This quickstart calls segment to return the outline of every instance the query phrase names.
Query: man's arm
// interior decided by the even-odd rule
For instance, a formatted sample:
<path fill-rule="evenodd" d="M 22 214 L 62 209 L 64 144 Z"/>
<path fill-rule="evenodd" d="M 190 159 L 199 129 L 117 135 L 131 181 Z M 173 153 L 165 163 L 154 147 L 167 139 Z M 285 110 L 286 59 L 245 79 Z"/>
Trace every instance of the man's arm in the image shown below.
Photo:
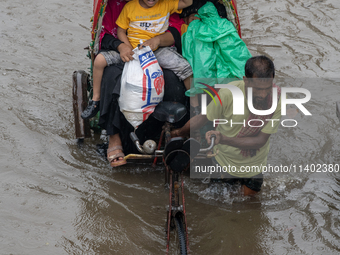
<path fill-rule="evenodd" d="M 169 32 L 165 32 L 164 34 L 160 35 L 159 35 L 144 42 L 140 47 L 140 50 L 142 46 L 149 46 L 152 50 L 156 50 L 159 47 L 165 47 L 170 46 L 174 44 L 174 39 L 173 35 Z"/>
<path fill-rule="evenodd" d="M 178 10 L 184 9 L 185 8 L 191 5 L 192 5 L 193 1 L 194 0 L 179 0 L 178 6 Z"/>
<path fill-rule="evenodd" d="M 171 32 L 166 32 L 163 34 L 158 36 L 159 38 L 159 47 L 165 47 L 173 45 L 175 41 L 173 35 L 172 36 Z"/>
<path fill-rule="evenodd" d="M 215 144 L 224 144 L 235 147 L 241 149 L 258 149 L 264 146 L 268 140 L 270 136 L 270 134 L 268 134 L 261 132 L 256 136 L 252 137 L 227 137 L 223 135 L 218 131 L 211 130 L 206 133 L 206 139 L 209 144 L 211 143 L 211 142 L 210 138 L 212 134 L 216 135 L 216 139 Z"/>
<path fill-rule="evenodd" d="M 206 115 L 205 115 L 200 114 L 193 117 L 188 121 L 186 123 L 183 127 L 172 131 L 171 134 L 172 137 L 176 137 L 178 136 L 183 137 L 189 135 L 190 135 L 190 130 L 196 130 L 204 126 L 208 121 Z"/>

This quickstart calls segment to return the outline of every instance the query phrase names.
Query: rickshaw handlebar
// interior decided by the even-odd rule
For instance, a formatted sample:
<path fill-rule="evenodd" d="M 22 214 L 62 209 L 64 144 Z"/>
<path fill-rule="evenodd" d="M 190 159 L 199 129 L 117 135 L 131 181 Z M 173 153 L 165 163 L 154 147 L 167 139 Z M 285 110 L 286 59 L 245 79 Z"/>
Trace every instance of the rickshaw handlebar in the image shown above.
<path fill-rule="evenodd" d="M 145 154 L 145 152 L 142 145 L 140 143 L 139 139 L 135 133 L 133 132 L 131 132 L 130 135 L 130 137 L 133 142 L 140 153 Z M 217 135 L 213 135 L 215 134 L 211 135 L 211 143 L 209 147 L 200 149 L 199 152 L 207 152 L 212 150 L 215 144 L 216 136 Z M 155 153 L 156 155 L 163 154 L 164 150 L 156 150 Z"/>
<path fill-rule="evenodd" d="M 208 148 L 204 148 L 200 149 L 199 153 L 200 152 L 207 152 L 212 150 L 215 144 L 216 137 L 217 136 L 213 134 L 210 138 L 211 138 L 211 143 L 209 147 Z"/>
<path fill-rule="evenodd" d="M 140 143 L 139 139 L 135 133 L 133 132 L 131 132 L 130 135 L 130 137 L 132 141 L 133 142 L 140 153 L 145 154 L 145 152 Z"/>

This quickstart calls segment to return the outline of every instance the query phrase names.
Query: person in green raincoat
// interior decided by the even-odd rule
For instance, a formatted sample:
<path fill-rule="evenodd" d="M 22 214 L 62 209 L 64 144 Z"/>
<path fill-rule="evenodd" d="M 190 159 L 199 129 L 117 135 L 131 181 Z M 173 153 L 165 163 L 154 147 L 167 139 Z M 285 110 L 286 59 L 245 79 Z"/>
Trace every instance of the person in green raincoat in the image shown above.
<path fill-rule="evenodd" d="M 251 55 L 245 44 L 239 36 L 237 31 L 232 22 L 225 18 L 221 18 L 214 4 L 208 1 L 205 5 L 198 9 L 197 19 L 193 20 L 188 27 L 187 32 L 183 34 L 182 39 L 183 49 L 183 55 L 189 62 L 193 69 L 193 76 L 194 80 L 192 88 L 186 92 L 186 96 L 194 96 L 203 92 L 202 88 L 207 88 L 198 82 L 202 81 L 211 86 L 213 86 L 225 78 L 234 79 L 241 79 L 244 75 L 244 67 L 246 62 L 251 56 Z"/>

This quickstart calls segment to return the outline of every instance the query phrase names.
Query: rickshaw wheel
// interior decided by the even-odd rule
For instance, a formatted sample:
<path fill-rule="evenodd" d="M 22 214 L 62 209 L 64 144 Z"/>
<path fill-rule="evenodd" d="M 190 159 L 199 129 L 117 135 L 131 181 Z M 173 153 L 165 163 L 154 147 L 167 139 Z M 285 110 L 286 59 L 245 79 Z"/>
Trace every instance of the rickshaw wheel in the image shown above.
<path fill-rule="evenodd" d="M 172 218 L 174 229 L 174 242 L 176 246 L 177 246 L 175 250 L 175 254 L 183 255 L 187 255 L 186 237 L 184 224 L 183 223 L 183 218 L 179 216 L 175 216 L 177 217 Z"/>
<path fill-rule="evenodd" d="M 89 120 L 82 120 L 81 115 L 82 111 L 87 107 L 88 101 L 88 96 L 87 89 L 89 82 L 89 74 L 82 70 L 73 72 L 73 105 L 74 117 L 75 131 L 76 137 L 80 143 L 86 138 L 91 138 L 91 133 Z"/>

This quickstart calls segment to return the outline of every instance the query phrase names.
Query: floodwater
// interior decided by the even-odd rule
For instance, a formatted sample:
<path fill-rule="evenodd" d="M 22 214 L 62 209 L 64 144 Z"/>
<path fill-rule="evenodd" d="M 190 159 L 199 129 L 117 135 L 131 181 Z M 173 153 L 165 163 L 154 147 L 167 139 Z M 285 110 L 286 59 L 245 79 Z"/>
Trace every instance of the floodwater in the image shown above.
<path fill-rule="evenodd" d="M 0 19 L 0 87 L 0 136 L 1 144 L 0 165 L 0 254 L 46 255 L 51 254 L 165 254 L 165 223 L 168 192 L 164 187 L 164 170 L 161 166 L 154 169 L 147 165 L 131 165 L 124 168 L 111 170 L 106 160 L 96 154 L 96 144 L 100 142 L 98 135 L 86 140 L 83 148 L 79 149 L 75 140 L 72 106 L 72 73 L 76 70 L 87 70 L 90 63 L 83 48 L 87 46 L 90 40 L 89 28 L 93 2 L 89 0 L 58 1 L 52 0 L 1 0 Z M 340 2 L 336 0 L 265 0 L 249 1 L 239 0 L 238 4 L 243 37 L 253 55 L 266 54 L 273 59 L 276 66 L 278 83 L 290 86 L 288 80 L 311 91 L 312 99 L 306 106 L 313 116 L 306 116 L 300 112 L 294 117 L 300 124 L 294 128 L 280 127 L 279 132 L 271 137 L 271 150 L 267 162 L 274 166 L 296 166 L 296 173 L 275 174 L 265 173 L 263 189 L 255 198 L 243 198 L 238 195 L 237 188 L 231 189 L 221 184 L 207 185 L 185 176 L 187 213 L 191 254 L 340 254 L 340 173 L 333 171 L 340 162 L 340 125 L 335 113 L 335 102 L 340 99 L 340 34 Z M 314 164 L 327 164 L 326 173 L 299 172 L 300 166 L 312 168 Z"/>

